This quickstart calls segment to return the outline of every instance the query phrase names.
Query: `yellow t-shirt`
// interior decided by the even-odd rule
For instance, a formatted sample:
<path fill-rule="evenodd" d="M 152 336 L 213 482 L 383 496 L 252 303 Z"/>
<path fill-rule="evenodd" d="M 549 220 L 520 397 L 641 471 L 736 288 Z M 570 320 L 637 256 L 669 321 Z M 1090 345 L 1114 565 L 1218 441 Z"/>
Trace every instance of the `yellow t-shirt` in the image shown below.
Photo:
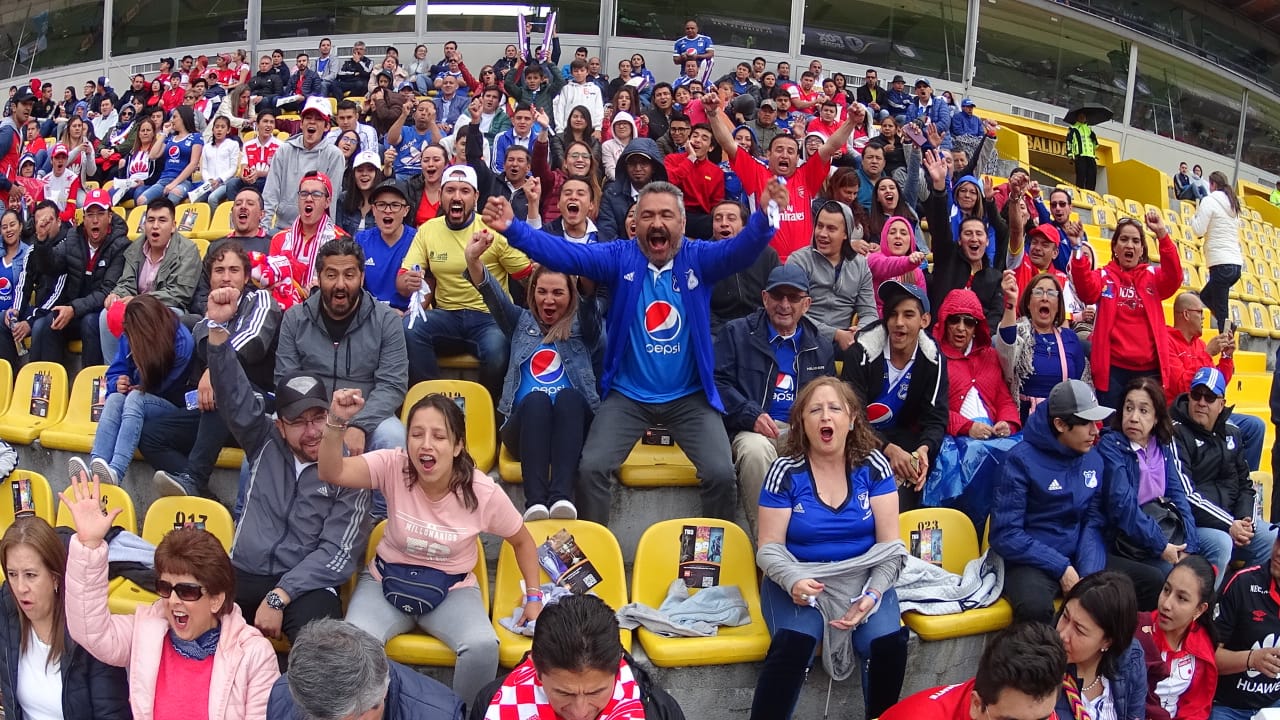
<path fill-rule="evenodd" d="M 443 216 L 430 220 L 419 228 L 402 264 L 402 269 L 412 269 L 416 264 L 436 278 L 435 307 L 444 310 L 472 309 L 487 312 L 487 308 L 480 294 L 464 276 L 466 268 L 465 249 L 474 232 L 489 228 L 477 216 L 471 225 L 456 231 L 448 227 Z M 495 238 L 492 245 L 481 257 L 482 262 L 505 291 L 507 285 L 508 276 L 521 274 L 531 265 L 528 256 L 510 246 L 503 235 L 491 230 Z"/>

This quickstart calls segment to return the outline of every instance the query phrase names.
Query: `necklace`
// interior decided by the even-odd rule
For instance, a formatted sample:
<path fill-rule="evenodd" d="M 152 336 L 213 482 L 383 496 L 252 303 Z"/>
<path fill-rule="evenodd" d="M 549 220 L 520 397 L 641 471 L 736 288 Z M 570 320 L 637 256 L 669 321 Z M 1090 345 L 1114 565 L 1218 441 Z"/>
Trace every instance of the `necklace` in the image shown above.
<path fill-rule="evenodd" d="M 1096 675 L 1094 681 L 1088 685 L 1082 688 L 1081 693 L 1083 695 L 1085 695 L 1098 686 L 1102 678 L 1100 673 Z"/>

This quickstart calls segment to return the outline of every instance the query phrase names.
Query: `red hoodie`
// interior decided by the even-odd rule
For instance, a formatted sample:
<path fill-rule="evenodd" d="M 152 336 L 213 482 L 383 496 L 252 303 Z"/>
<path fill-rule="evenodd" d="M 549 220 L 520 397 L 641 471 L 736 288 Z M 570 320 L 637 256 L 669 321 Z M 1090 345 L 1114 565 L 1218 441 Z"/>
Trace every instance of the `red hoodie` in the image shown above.
<path fill-rule="evenodd" d="M 941 305 L 933 332 L 939 348 L 946 357 L 946 373 L 949 385 L 948 392 L 949 419 L 947 433 L 954 436 L 967 435 L 974 423 L 959 413 L 965 397 L 971 388 L 975 388 L 993 424 L 1005 421 L 1015 434 L 1020 428 L 1020 416 L 1003 375 L 998 354 L 991 344 L 991 335 L 982 304 L 974 292 L 967 289 L 956 289 L 947 294 Z M 947 317 L 958 314 L 968 314 L 978 321 L 969 353 L 965 354 L 946 340 Z"/>
<path fill-rule="evenodd" d="M 1077 293 L 1083 303 L 1097 305 L 1095 327 L 1092 335 L 1091 370 L 1095 387 L 1101 391 L 1109 390 L 1113 356 L 1124 358 L 1132 367 L 1141 367 L 1155 359 L 1161 368 L 1170 366 L 1169 347 L 1162 302 L 1177 292 L 1182 282 L 1182 271 L 1178 249 L 1168 234 L 1159 239 L 1159 264 L 1140 263 L 1130 271 L 1124 271 L 1114 259 L 1100 270 L 1094 270 L 1088 255 L 1075 253 L 1071 261 L 1071 272 Z M 1149 347 L 1134 344 L 1134 338 L 1144 335 L 1118 323 L 1117 294 L 1132 287 L 1147 321 L 1147 329 L 1155 344 L 1154 359 Z"/>
<path fill-rule="evenodd" d="M 1230 381 L 1234 373 L 1234 363 L 1232 358 L 1225 355 L 1215 364 L 1202 338 L 1198 337 L 1187 340 L 1180 330 L 1175 327 L 1168 327 L 1167 332 L 1169 355 L 1169 363 L 1163 367 L 1162 376 L 1167 401 L 1171 406 L 1174 399 L 1181 393 L 1189 392 L 1192 378 L 1201 367 L 1216 367 L 1223 375 L 1226 380 Z"/>
<path fill-rule="evenodd" d="M 1209 717 L 1218 678 L 1214 649 L 1207 631 L 1197 623 L 1192 624 L 1179 652 L 1171 650 L 1162 631 L 1158 627 L 1157 611 L 1140 613 L 1134 639 L 1144 651 L 1147 676 L 1146 717 L 1150 720 L 1205 720 Z M 1182 675 L 1191 670 L 1189 685 L 1177 679 L 1174 671 L 1176 665 Z"/>

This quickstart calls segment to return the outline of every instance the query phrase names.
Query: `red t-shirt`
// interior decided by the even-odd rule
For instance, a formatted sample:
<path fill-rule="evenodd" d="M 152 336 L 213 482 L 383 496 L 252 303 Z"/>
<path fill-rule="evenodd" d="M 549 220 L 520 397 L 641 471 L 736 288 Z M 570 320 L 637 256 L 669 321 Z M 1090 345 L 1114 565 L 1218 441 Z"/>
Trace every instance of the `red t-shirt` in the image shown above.
<path fill-rule="evenodd" d="M 778 252 L 780 263 L 784 263 L 791 252 L 810 245 L 813 227 L 810 209 L 812 199 L 818 196 L 830 170 L 830 163 L 816 155 L 803 163 L 786 182 L 790 198 L 790 205 L 782 211 L 780 228 L 771 240 L 771 246 Z M 744 190 L 757 198 L 758 202 L 768 182 L 775 177 L 770 170 L 745 152 L 736 152 L 731 162 L 731 167 L 741 181 Z"/>
<path fill-rule="evenodd" d="M 919 692 L 897 703 L 880 716 L 880 720 L 971 720 L 970 709 L 974 679 L 961 684 L 937 687 Z"/>
<path fill-rule="evenodd" d="M 1134 286 L 1125 273 L 1119 272 L 1113 266 L 1104 269 L 1104 287 L 1102 293 L 1105 298 L 1109 292 L 1114 295 L 1116 314 L 1111 338 L 1111 365 L 1128 370 L 1144 371 L 1159 368 L 1158 356 L 1155 350 L 1156 344 L 1144 306 L 1145 302 L 1161 302 L 1152 294 L 1140 298 L 1140 290 Z"/>
<path fill-rule="evenodd" d="M 154 701 L 154 720 L 207 720 L 209 716 L 210 685 L 215 657 L 211 656 L 201 661 L 192 660 L 179 655 L 167 637 L 162 640 L 163 646 L 156 682 Z"/>
<path fill-rule="evenodd" d="M 428 221 L 438 216 L 441 204 L 440 201 L 433 203 L 430 201 L 424 188 L 415 216 L 416 226 L 420 227 Z"/>

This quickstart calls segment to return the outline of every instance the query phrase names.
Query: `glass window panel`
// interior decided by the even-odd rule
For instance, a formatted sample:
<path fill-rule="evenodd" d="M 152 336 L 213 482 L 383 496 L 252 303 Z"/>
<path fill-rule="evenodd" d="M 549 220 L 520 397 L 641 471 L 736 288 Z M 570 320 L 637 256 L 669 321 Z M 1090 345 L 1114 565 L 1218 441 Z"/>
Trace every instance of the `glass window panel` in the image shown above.
<path fill-rule="evenodd" d="M 600 0 L 570 0 L 550 6 L 515 2 L 507 3 L 479 0 L 445 0 L 441 2 L 428 2 L 428 25 L 429 32 L 494 32 L 510 34 L 513 43 L 516 38 L 517 16 L 522 14 L 535 25 L 531 35 L 533 47 L 541 44 L 546 16 L 553 8 L 557 13 L 556 28 L 559 33 L 594 34 L 599 33 Z M 562 52 L 572 57 L 572 48 L 562 48 Z"/>
<path fill-rule="evenodd" d="M 906 2 L 886 0 L 810 0 L 806 4 L 803 54 L 837 59 L 915 76 L 921 75 L 959 82 L 962 74 L 967 3 L 962 0 L 910 0 Z"/>
<path fill-rule="evenodd" d="M 789 48 L 790 2 L 754 2 L 744 3 L 739 0 L 701 0 L 696 5 L 680 0 L 618 0 L 615 35 L 675 41 L 683 32 L 685 22 L 692 18 L 698 22 L 700 32 L 708 36 L 717 44 L 760 50 L 786 52 Z M 668 60 L 648 59 L 648 67 L 662 81 L 676 75 L 676 66 Z M 670 68 L 670 73 L 664 73 L 662 68 Z"/>
<path fill-rule="evenodd" d="M 1230 157 L 1234 157 L 1241 104 L 1241 88 L 1185 60 L 1142 47 L 1138 56 L 1138 72 L 1131 125 L 1136 127 Z"/>
<path fill-rule="evenodd" d="M 1246 116 L 1244 142 L 1241 149 L 1241 157 L 1243 162 L 1265 170 L 1273 171 L 1280 166 L 1280 105 L 1268 97 L 1256 92 L 1250 92 L 1249 105 Z"/>
<path fill-rule="evenodd" d="M 102 18 L 105 5 L 99 0 L 71 0 L 67 2 L 52 2 L 48 0 L 36 0 L 29 2 L 14 0 L 0 3 L 0 76 L 17 77 L 47 68 L 87 62 L 100 62 L 102 58 Z"/>
<path fill-rule="evenodd" d="M 118 0 L 114 5 L 112 52 L 116 55 L 165 51 L 176 47 L 228 43 L 227 51 L 242 45 L 246 39 L 245 22 L 247 11 L 247 0 L 211 0 L 195 3 L 184 0 L 161 0 L 154 2 L 139 0 Z"/>
<path fill-rule="evenodd" d="M 262 0 L 262 26 L 261 37 L 265 40 L 309 36 L 320 37 L 332 35 L 357 35 L 379 33 L 413 33 L 415 28 L 413 0 L 361 0 L 357 2 L 296 0 Z"/>
<path fill-rule="evenodd" d="M 1118 119 L 1122 116 L 1129 61 L 1129 47 L 1122 39 L 1078 22 L 1054 15 L 1047 15 L 1021 3 L 1000 2 L 996 4 L 984 3 L 981 8 L 975 64 L 975 82 L 978 86 L 1065 108 L 1087 104 L 1108 107 Z"/>

